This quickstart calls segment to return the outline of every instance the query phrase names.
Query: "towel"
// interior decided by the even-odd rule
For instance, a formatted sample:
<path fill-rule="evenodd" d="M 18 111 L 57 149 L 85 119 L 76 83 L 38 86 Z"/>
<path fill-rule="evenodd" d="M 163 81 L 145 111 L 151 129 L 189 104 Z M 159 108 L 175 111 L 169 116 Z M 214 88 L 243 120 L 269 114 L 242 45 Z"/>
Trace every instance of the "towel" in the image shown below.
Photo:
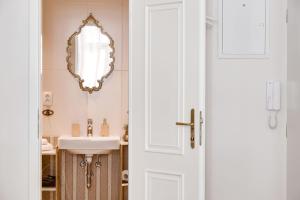
<path fill-rule="evenodd" d="M 42 151 L 49 151 L 53 150 L 53 145 L 48 143 L 49 144 L 43 145 L 42 146 Z"/>
<path fill-rule="evenodd" d="M 42 141 L 42 145 L 47 145 L 49 143 L 48 140 L 43 138 Z"/>

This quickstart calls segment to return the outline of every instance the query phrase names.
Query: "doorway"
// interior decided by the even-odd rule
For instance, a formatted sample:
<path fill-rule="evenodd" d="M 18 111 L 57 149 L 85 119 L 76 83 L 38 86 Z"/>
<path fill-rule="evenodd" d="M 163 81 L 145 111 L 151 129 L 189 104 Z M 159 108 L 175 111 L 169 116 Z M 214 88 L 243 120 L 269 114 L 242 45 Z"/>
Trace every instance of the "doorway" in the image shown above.
<path fill-rule="evenodd" d="M 82 0 L 73 1 L 63 0 L 41 0 L 42 4 L 42 56 L 41 93 L 41 108 L 42 114 L 40 118 L 42 141 L 42 200 L 56 200 L 73 199 L 98 200 L 102 199 L 115 200 L 128 200 L 128 139 L 126 135 L 128 131 L 128 72 L 129 4 L 128 0 L 117 0 L 113 1 L 101 0 L 92 1 Z M 77 141 L 82 146 L 76 146 Z"/>
<path fill-rule="evenodd" d="M 204 99 L 205 77 L 204 34 L 205 24 L 204 3 L 194 0 L 189 2 L 177 1 L 131 1 L 121 0 L 117 2 L 99 0 L 85 2 L 77 1 L 69 5 L 70 1 L 59 1 L 59 5 L 52 1 L 42 0 L 45 2 L 43 14 L 43 70 L 43 109 L 54 109 L 57 118 L 50 116 L 43 117 L 43 135 L 58 136 L 58 160 L 56 164 L 58 175 L 56 197 L 62 200 L 66 198 L 105 199 L 111 200 L 124 199 L 124 194 L 133 200 L 142 198 L 159 200 L 172 199 L 204 199 L 204 158 L 205 138 L 204 133 L 205 103 Z M 90 25 L 89 19 L 107 35 L 111 50 L 108 56 L 110 69 L 101 81 L 101 86 L 97 89 L 86 89 L 82 82 L 84 74 L 71 67 L 83 62 L 76 57 L 72 60 L 72 48 L 76 49 L 76 55 L 80 57 L 79 46 L 72 47 L 72 37 L 80 35 L 85 24 Z M 129 124 L 129 172 L 129 181 L 123 189 L 123 180 L 112 175 L 118 173 L 112 169 L 119 169 L 122 163 L 116 164 L 121 157 L 113 154 L 91 156 L 63 145 L 63 142 L 73 142 L 79 128 L 80 141 L 86 138 L 85 128 L 92 127 L 94 137 L 101 136 L 104 121 L 109 123 L 110 135 L 122 138 L 123 125 Z M 47 105 L 45 98 L 48 93 L 57 105 Z M 64 54 L 67 39 L 67 69 Z M 83 154 L 82 158 L 74 156 L 74 152 Z M 130 18 L 129 14 L 129 5 L 133 6 Z M 80 45 L 78 37 L 74 44 Z M 83 25 L 77 22 L 83 19 Z M 80 24 L 79 31 L 74 32 Z M 163 29 L 167 24 L 169 29 Z M 97 161 L 101 167 L 97 168 Z M 55 119 L 49 123 L 50 118 Z M 90 16 L 86 19 L 83 15 Z"/>

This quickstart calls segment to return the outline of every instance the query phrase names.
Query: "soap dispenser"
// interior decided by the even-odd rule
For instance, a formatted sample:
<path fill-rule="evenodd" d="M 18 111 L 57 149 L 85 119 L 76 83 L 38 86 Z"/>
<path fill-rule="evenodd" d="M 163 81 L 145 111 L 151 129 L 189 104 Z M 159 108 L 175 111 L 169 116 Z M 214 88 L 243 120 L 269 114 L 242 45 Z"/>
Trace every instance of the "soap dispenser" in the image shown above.
<path fill-rule="evenodd" d="M 100 132 L 100 136 L 105 137 L 109 136 L 109 126 L 107 122 L 107 120 L 108 119 L 104 118 L 102 124 L 101 125 Z"/>

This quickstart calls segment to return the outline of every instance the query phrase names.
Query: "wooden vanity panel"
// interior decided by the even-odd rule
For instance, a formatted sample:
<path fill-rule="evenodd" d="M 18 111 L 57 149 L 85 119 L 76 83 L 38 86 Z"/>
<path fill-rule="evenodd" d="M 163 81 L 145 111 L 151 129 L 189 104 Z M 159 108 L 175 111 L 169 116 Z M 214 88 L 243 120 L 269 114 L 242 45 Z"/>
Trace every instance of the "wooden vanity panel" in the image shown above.
<path fill-rule="evenodd" d="M 65 196 L 65 200 L 73 200 L 73 155 L 67 152 L 65 154 L 65 185 L 66 183 L 65 190 L 66 188 Z"/>
<path fill-rule="evenodd" d="M 51 157 L 49 156 L 42 156 L 42 175 L 44 176 L 51 175 L 55 175 L 51 173 L 51 161 L 50 163 Z"/>
<path fill-rule="evenodd" d="M 61 200 L 61 186 L 60 188 L 61 180 L 61 152 L 56 146 L 56 200 Z"/>
<path fill-rule="evenodd" d="M 121 175 L 123 170 L 128 170 L 128 144 L 124 143 L 122 145 L 121 143 L 119 155 L 120 159 L 119 175 Z M 120 188 L 119 189 L 119 200 L 128 200 L 128 184 L 123 186 L 122 184 L 119 184 Z M 122 181 L 120 176 L 119 180 L 123 183 L 123 179 Z"/>
<path fill-rule="evenodd" d="M 51 192 L 42 192 L 42 200 L 51 200 L 50 193 Z"/>
<path fill-rule="evenodd" d="M 124 187 L 124 200 L 128 200 L 128 187 Z"/>
<path fill-rule="evenodd" d="M 59 183 L 58 187 L 59 195 L 59 200 L 100 200 L 119 200 L 119 196 L 120 176 L 119 172 L 120 168 L 119 155 L 119 151 L 113 151 L 111 155 L 111 161 L 112 159 L 111 168 L 111 199 L 109 199 L 109 183 L 108 179 L 109 175 L 108 164 L 108 155 L 100 155 L 101 168 L 97 172 L 96 161 L 98 160 L 97 155 L 93 155 L 93 161 L 91 167 L 94 175 L 92 178 L 92 186 L 88 191 L 86 188 L 86 173 L 85 169 L 80 167 L 80 162 L 84 159 L 83 155 L 78 155 L 74 156 L 66 151 L 59 151 L 59 164 L 58 168 L 59 174 Z M 60 177 L 64 177 L 65 186 L 61 188 L 61 182 Z M 100 185 L 97 185 L 97 176 L 99 176 L 99 172 L 100 170 Z M 64 197 L 61 198 L 61 189 L 64 189 Z M 101 197 L 97 199 L 96 195 L 97 190 Z M 61 163 L 64 162 L 65 164 L 63 170 Z M 77 198 L 73 197 L 74 191 Z M 77 188 L 73 188 L 73 184 L 75 184 Z M 62 152 L 64 153 L 64 157 L 61 156 Z M 77 163 L 73 163 L 75 159 Z M 76 177 L 74 177 L 74 173 L 76 173 Z M 76 167 L 75 169 L 72 167 Z"/>
<path fill-rule="evenodd" d="M 114 151 L 112 155 L 112 176 L 111 174 L 112 182 L 112 190 L 111 194 L 112 200 L 119 200 L 119 195 L 120 177 L 120 172 L 119 174 L 120 166 L 120 156 L 119 151 Z"/>
<path fill-rule="evenodd" d="M 124 161 L 124 169 L 128 170 L 128 146 L 124 146 L 124 155 L 123 153 L 124 159 L 123 157 Z"/>
<path fill-rule="evenodd" d="M 100 181 L 101 179 L 100 183 L 101 181 L 100 188 L 100 199 L 102 199 L 100 200 L 105 199 L 103 200 L 108 199 L 108 156 L 106 155 L 102 155 L 100 160 L 101 160 L 102 165 L 101 169 L 101 173 L 100 177 L 101 175 Z"/>
<path fill-rule="evenodd" d="M 80 167 L 80 162 L 82 161 L 83 157 L 82 155 L 78 155 L 77 158 L 77 169 L 76 186 L 77 184 L 76 190 L 76 194 L 77 200 L 84 200 L 85 198 L 85 187 L 86 189 L 85 180 L 85 171 L 84 169 Z"/>

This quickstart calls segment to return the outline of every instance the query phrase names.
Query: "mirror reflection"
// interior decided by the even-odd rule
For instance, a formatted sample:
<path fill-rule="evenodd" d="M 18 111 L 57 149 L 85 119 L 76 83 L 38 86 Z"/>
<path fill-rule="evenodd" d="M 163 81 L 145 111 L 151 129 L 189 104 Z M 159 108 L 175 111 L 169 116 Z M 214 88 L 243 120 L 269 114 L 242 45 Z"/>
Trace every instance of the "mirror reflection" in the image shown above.
<path fill-rule="evenodd" d="M 98 21 L 91 15 L 87 19 L 83 21 L 83 25 L 79 29 L 79 31 L 74 33 L 68 40 L 68 46 L 67 50 L 68 54 L 67 60 L 68 64 L 68 69 L 74 77 L 78 79 L 80 87 L 83 91 L 88 91 L 90 94 L 94 91 L 99 91 L 101 88 L 105 78 L 106 78 L 111 74 L 113 70 L 114 58 L 114 49 L 113 42 L 112 38 L 107 34 L 109 33 L 104 32 Z"/>

